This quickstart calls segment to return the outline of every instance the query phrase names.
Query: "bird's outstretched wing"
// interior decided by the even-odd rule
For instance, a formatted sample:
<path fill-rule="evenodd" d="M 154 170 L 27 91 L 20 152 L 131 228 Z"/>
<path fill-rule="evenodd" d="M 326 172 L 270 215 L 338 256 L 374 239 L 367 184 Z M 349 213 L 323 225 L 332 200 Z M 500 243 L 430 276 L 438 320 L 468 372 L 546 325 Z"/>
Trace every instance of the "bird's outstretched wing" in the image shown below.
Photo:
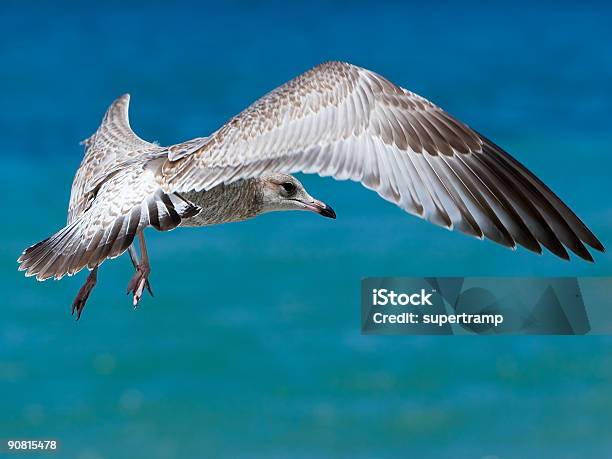
<path fill-rule="evenodd" d="M 494 144 L 429 101 L 392 83 L 376 73 L 346 63 L 330 62 L 318 66 L 274 90 L 233 118 L 206 140 L 201 147 L 174 161 L 170 157 L 161 171 L 165 191 L 184 191 L 210 189 L 219 184 L 259 175 L 267 171 L 316 173 L 322 176 L 358 181 L 408 212 L 450 229 L 454 228 L 480 238 L 485 237 L 512 248 L 519 244 L 541 254 L 541 244 L 561 258 L 569 258 L 565 246 L 584 259 L 593 260 L 584 244 L 603 251 L 603 246 L 573 212 L 547 187 L 523 166 Z"/>
<path fill-rule="evenodd" d="M 130 98 L 129 94 L 124 94 L 115 100 L 109 107 L 97 131 L 90 137 L 82 142 L 85 147 L 85 155 L 75 176 L 72 187 L 68 215 L 69 223 L 84 212 L 95 198 L 95 194 L 103 182 L 123 167 L 133 161 L 139 161 L 143 162 L 147 159 L 155 157 L 163 148 L 155 144 L 143 140 L 136 135 L 130 127 L 128 113 Z"/>

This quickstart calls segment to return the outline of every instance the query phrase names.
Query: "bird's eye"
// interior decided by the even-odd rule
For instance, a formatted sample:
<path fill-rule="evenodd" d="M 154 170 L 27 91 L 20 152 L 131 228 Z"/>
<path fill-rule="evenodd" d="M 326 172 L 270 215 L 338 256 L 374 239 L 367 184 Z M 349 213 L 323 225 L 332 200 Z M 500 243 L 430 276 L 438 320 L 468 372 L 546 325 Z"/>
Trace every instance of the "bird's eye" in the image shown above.
<path fill-rule="evenodd" d="M 289 195 L 293 194 L 296 190 L 296 185 L 290 182 L 285 182 L 281 184 L 281 185 L 284 191 Z"/>

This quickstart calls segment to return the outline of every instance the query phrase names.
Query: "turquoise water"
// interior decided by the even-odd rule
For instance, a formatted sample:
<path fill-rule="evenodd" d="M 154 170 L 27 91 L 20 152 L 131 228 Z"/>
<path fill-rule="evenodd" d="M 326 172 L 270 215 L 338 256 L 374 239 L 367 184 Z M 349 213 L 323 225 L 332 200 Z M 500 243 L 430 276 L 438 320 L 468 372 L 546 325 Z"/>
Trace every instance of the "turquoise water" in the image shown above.
<path fill-rule="evenodd" d="M 612 80 L 612 7 L 602 4 L 519 4 L 510 8 L 472 3 L 428 5 L 384 2 L 329 3 L 316 1 L 303 5 L 285 3 L 161 4 L 106 2 L 84 9 L 75 4 L 3 3 L 0 7 L 0 104 L 0 143 L 3 153 L 4 220 L 2 228 L 0 291 L 4 292 L 0 333 L 0 438 L 58 438 L 62 457 L 79 458 L 374 458 L 594 458 L 609 456 L 612 446 L 611 339 L 603 337 L 380 337 L 359 335 L 359 282 L 362 277 L 389 275 L 611 275 L 612 255 L 597 253 L 595 265 L 514 251 L 440 229 L 407 215 L 357 185 L 301 176 L 311 194 L 334 206 L 339 218 L 334 221 L 307 214 L 267 215 L 254 221 L 204 229 L 148 234 L 155 298 L 146 297 L 136 312 L 124 291 L 132 272 L 127 258 L 106 263 L 80 323 L 70 317 L 70 304 L 85 276 L 40 284 L 17 273 L 15 260 L 22 249 L 63 226 L 72 176 L 83 154 L 78 142 L 93 133 L 107 105 L 120 93 L 132 92 L 131 124 L 142 137 L 166 144 L 206 134 L 268 90 L 323 60 L 340 59 L 368 67 L 431 99 L 508 149 L 553 188 L 609 247 L 612 224 L 609 180 L 612 148 L 610 84 Z"/>

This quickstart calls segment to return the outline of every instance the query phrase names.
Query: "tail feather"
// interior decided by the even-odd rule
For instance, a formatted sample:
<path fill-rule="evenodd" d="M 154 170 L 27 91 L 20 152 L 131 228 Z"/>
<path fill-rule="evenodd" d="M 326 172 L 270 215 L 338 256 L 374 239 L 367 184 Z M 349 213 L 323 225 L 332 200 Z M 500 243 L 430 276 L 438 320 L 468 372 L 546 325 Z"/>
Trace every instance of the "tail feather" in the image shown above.
<path fill-rule="evenodd" d="M 26 249 L 18 259 L 19 271 L 25 271 L 25 276 L 34 276 L 41 281 L 52 277 L 59 279 L 66 275 L 72 275 L 86 267 L 90 270 L 100 265 L 105 259 L 117 257 L 126 251 L 132 243 L 137 233 L 149 225 L 163 231 L 171 230 L 180 224 L 182 218 L 186 218 L 197 214 L 201 209 L 178 195 L 167 195 L 159 190 L 124 215 L 120 215 L 102 225 L 94 207 L 50 237 Z"/>

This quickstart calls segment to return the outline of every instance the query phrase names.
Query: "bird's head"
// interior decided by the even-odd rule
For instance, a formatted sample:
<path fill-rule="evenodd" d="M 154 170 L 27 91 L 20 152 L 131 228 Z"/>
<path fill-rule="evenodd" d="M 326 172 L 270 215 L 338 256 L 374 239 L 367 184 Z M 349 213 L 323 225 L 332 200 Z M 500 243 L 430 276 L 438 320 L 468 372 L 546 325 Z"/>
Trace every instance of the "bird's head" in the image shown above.
<path fill-rule="evenodd" d="M 331 207 L 309 195 L 300 181 L 293 176 L 279 173 L 270 173 L 260 178 L 263 197 L 263 207 L 262 212 L 282 211 L 291 210 L 302 210 L 314 212 L 328 218 L 336 218 L 336 214 Z"/>

